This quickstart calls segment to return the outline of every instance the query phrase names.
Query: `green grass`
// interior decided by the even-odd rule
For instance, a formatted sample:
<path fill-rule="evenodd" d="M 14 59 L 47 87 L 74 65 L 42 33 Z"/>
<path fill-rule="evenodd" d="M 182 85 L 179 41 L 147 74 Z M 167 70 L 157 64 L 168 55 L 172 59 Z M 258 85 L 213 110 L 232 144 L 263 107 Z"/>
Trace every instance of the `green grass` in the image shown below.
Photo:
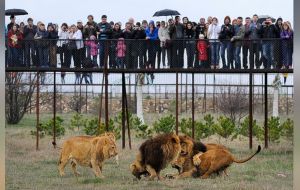
<path fill-rule="evenodd" d="M 34 129 L 35 119 L 34 115 L 27 116 L 23 119 L 21 124 L 15 125 L 7 125 L 6 132 L 6 189 L 42 189 L 48 190 L 61 189 L 65 190 L 72 189 L 96 189 L 111 190 L 109 189 L 128 190 L 177 189 L 187 190 L 194 189 L 251 189 L 255 190 L 262 189 L 292 189 L 293 179 L 292 166 L 293 156 L 293 148 L 290 143 L 284 141 L 279 144 L 271 144 L 268 150 L 262 149 L 262 152 L 246 163 L 242 164 L 234 164 L 228 169 L 229 177 L 215 177 L 205 180 L 191 178 L 178 180 L 150 181 L 143 179 L 139 181 L 134 178 L 129 171 L 129 165 L 134 159 L 142 140 L 133 138 L 133 145 L 132 150 L 127 149 L 121 150 L 121 141 L 118 142 L 120 165 L 117 165 L 113 159 L 105 161 L 103 172 L 105 179 L 99 179 L 95 178 L 90 168 L 80 167 L 78 169 L 81 175 L 77 180 L 74 176 L 69 165 L 65 168 L 66 176 L 61 178 L 58 173 L 57 166 L 57 162 L 59 155 L 59 149 L 53 149 L 51 137 L 46 137 L 40 140 L 40 151 L 35 151 L 35 137 L 30 135 L 30 130 Z M 238 158 L 242 158 L 246 157 L 252 153 L 248 148 L 248 138 L 242 138 L 241 140 L 229 141 L 220 141 L 231 149 L 233 154 Z M 77 132 L 68 131 L 65 137 L 57 140 L 59 147 L 67 137 L 77 134 Z M 169 173 L 176 173 L 176 170 L 169 167 L 162 171 L 162 175 Z M 204 139 L 203 142 L 217 142 L 217 138 L 210 138 L 210 140 Z M 65 114 L 63 118 L 68 122 L 70 115 Z M 254 141 L 254 148 L 255 150 L 259 142 Z M 51 114 L 41 117 L 44 118 L 51 117 Z M 128 148 L 128 141 L 126 145 Z"/>

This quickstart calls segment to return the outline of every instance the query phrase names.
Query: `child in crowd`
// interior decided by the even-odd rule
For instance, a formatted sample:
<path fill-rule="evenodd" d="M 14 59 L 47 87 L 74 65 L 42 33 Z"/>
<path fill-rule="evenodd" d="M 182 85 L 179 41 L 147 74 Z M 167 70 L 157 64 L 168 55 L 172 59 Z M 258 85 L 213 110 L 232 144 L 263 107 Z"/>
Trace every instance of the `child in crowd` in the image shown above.
<path fill-rule="evenodd" d="M 205 35 L 201 34 L 200 33 L 199 38 L 200 39 L 197 44 L 197 49 L 199 53 L 198 54 L 198 59 L 200 63 L 200 67 L 203 68 L 209 68 L 208 61 L 207 63 L 208 59 L 208 51 L 207 53 L 208 46 L 207 42 L 204 38 L 204 36 Z"/>
<path fill-rule="evenodd" d="M 116 52 L 116 58 L 117 68 L 124 68 L 124 62 L 126 50 L 126 46 L 125 43 L 124 38 L 119 38 L 117 43 Z"/>
<path fill-rule="evenodd" d="M 96 37 L 93 35 L 91 35 L 90 38 L 90 40 L 85 41 L 85 45 L 89 47 L 88 49 L 90 50 L 89 54 L 92 56 L 92 60 L 94 67 L 98 67 L 97 61 L 98 49 L 99 49 L 98 45 L 96 41 Z"/>

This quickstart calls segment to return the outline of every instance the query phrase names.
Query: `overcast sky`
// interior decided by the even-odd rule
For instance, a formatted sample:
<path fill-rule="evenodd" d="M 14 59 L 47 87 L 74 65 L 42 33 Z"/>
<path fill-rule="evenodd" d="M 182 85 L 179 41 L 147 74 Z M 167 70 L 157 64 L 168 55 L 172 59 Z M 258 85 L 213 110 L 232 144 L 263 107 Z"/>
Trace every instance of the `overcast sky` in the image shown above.
<path fill-rule="evenodd" d="M 233 18 L 233 17 L 242 16 L 242 17 L 251 16 L 255 13 L 259 15 L 263 14 L 267 14 L 277 18 L 280 16 L 285 20 L 293 21 L 293 0 L 253 0 L 249 1 L 235 0 L 204 0 L 153 0 L 149 1 L 141 0 L 90 0 L 79 1 L 61 0 L 51 0 L 47 1 L 37 0 L 6 0 L 6 9 L 13 8 L 21 8 L 26 10 L 30 15 L 21 16 L 17 17 L 17 22 L 24 21 L 29 17 L 33 18 L 35 23 L 38 21 L 42 21 L 45 23 L 51 22 L 60 24 L 63 22 L 70 24 L 76 23 L 80 18 L 84 23 L 87 21 L 86 17 L 90 14 L 94 15 L 95 21 L 100 22 L 102 13 L 108 15 L 108 21 L 121 21 L 123 26 L 130 16 L 131 17 L 135 18 L 135 22 L 140 21 L 144 19 L 148 20 L 165 20 L 165 17 L 152 17 L 156 11 L 167 8 L 170 9 L 174 9 L 181 13 L 181 16 L 188 16 L 190 20 L 198 22 L 200 17 L 216 16 L 223 24 L 223 18 L 227 15 Z M 6 17 L 6 22 L 9 22 L 9 17 Z"/>

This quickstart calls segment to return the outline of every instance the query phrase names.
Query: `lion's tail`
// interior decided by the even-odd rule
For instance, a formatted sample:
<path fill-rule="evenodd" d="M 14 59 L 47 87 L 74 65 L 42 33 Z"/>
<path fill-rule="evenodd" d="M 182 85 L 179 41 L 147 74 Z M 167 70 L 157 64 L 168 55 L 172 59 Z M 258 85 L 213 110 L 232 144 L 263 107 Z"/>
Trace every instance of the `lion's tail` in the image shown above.
<path fill-rule="evenodd" d="M 248 161 L 257 154 L 261 151 L 261 146 L 259 145 L 257 150 L 254 154 L 249 157 L 245 159 L 239 160 L 237 160 L 234 158 L 233 162 L 238 163 L 243 163 Z"/>

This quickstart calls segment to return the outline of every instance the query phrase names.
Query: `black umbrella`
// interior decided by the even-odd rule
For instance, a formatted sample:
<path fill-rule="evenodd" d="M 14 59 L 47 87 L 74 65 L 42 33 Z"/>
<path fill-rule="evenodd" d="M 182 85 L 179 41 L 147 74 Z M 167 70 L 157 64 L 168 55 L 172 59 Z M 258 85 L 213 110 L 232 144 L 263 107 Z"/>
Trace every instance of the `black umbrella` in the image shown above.
<path fill-rule="evenodd" d="M 155 12 L 156 13 L 152 16 L 154 17 L 155 16 L 159 17 L 157 16 L 171 16 L 176 15 L 174 16 L 179 15 L 181 14 L 177 11 L 176 10 L 164 9 L 165 10 L 162 10 Z"/>
<path fill-rule="evenodd" d="M 273 24 L 276 20 L 276 19 L 268 15 L 261 15 L 259 16 L 258 17 L 258 21 L 257 22 L 262 24 L 266 19 L 270 17 L 272 21 Z"/>
<path fill-rule="evenodd" d="M 22 9 L 7 9 L 6 11 L 5 9 L 5 14 L 6 16 L 13 15 L 27 15 L 28 14 L 27 11 L 26 11 Z"/>

